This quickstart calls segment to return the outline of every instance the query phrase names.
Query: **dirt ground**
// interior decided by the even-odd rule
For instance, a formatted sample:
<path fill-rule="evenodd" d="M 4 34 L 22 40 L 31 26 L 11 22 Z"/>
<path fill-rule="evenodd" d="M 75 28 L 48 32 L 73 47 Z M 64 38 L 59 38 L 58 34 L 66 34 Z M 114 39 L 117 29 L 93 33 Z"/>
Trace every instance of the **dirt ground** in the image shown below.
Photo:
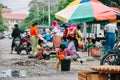
<path fill-rule="evenodd" d="M 2 39 L 4 40 L 0 40 L 0 45 L 1 43 L 0 48 L 0 70 L 10 70 L 8 69 L 17 70 L 24 70 L 26 74 L 26 76 L 24 77 L 16 77 L 4 78 L 0 78 L 0 80 L 24 80 L 22 79 L 27 80 L 78 80 L 78 72 L 81 71 L 91 71 L 90 66 L 96 65 L 100 65 L 99 64 L 100 61 L 96 59 L 90 60 L 84 60 L 85 56 L 87 56 L 87 53 L 85 53 L 79 52 L 79 54 L 84 61 L 82 65 L 79 60 L 77 61 L 73 61 L 71 62 L 71 66 L 70 71 L 66 71 L 56 70 L 55 66 L 57 61 L 55 58 L 51 58 L 50 60 L 46 60 L 46 64 L 42 63 L 42 61 L 34 59 L 30 59 L 29 60 L 28 55 L 24 54 L 18 55 L 16 53 L 12 54 L 9 54 L 10 50 L 11 40 L 7 39 Z"/>

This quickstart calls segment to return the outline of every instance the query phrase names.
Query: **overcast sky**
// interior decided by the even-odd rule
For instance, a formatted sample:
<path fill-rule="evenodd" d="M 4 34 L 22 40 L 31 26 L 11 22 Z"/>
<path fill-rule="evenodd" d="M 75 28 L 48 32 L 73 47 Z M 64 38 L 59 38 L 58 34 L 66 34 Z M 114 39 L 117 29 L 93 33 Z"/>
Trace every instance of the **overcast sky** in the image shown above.
<path fill-rule="evenodd" d="M 14 14 L 15 13 L 28 13 L 29 7 L 28 9 L 28 5 L 31 0 L 0 0 L 0 4 L 1 2 L 4 6 L 8 6 L 8 8 L 11 8 Z"/>

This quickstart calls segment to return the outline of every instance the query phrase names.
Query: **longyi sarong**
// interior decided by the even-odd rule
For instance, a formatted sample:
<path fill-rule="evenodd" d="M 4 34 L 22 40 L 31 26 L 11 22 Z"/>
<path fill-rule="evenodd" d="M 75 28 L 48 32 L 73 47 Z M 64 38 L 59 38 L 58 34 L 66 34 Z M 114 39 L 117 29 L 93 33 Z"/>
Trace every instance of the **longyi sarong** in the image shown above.
<path fill-rule="evenodd" d="M 62 41 L 61 36 L 57 35 L 56 34 L 53 38 L 53 47 L 55 51 L 55 48 L 58 48 L 61 44 Z"/>

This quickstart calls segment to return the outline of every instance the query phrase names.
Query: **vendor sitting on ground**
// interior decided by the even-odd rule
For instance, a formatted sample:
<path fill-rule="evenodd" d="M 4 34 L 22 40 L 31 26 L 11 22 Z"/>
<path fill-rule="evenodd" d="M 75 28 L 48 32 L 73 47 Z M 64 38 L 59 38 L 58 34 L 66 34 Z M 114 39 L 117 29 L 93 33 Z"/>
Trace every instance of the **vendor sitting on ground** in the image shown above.
<path fill-rule="evenodd" d="M 63 45 L 64 43 L 67 48 L 68 46 L 68 42 L 66 37 L 61 38 L 63 39 L 62 42 Z"/>
<path fill-rule="evenodd" d="M 85 50 L 87 50 L 91 48 L 94 48 L 95 44 L 94 46 L 95 42 L 94 39 L 88 37 L 86 41 L 84 47 L 85 45 Z"/>
<path fill-rule="evenodd" d="M 39 60 L 43 59 L 43 53 L 45 49 L 44 45 L 44 41 L 40 39 L 38 40 L 38 44 L 37 48 L 38 50 L 36 56 L 35 54 L 35 58 L 37 58 Z"/>
<path fill-rule="evenodd" d="M 78 56 L 79 57 L 77 53 L 76 47 L 73 39 L 71 36 L 68 36 L 67 38 L 68 44 L 68 48 L 67 48 L 70 52 L 70 57 L 69 55 L 65 58 L 72 58 L 73 60 L 77 60 Z"/>
<path fill-rule="evenodd" d="M 44 44 L 46 43 L 41 39 L 39 39 L 38 42 L 37 50 L 37 54 L 35 55 L 35 59 L 36 57 L 39 61 L 40 60 L 44 59 L 44 61 L 49 58 L 49 54 L 47 54 L 50 50 L 51 52 L 51 49 L 48 44 Z"/>

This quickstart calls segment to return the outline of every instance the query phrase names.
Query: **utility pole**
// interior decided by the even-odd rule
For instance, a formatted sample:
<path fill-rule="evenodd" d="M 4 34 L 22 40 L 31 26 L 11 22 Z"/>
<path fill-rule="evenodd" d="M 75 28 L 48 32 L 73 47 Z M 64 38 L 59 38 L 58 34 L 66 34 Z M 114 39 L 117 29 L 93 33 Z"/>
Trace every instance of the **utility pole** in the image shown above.
<path fill-rule="evenodd" d="M 37 8 L 36 6 L 37 10 L 36 8 L 37 11 L 36 13 L 38 18 L 39 13 L 39 2 L 37 2 L 36 4 Z"/>
<path fill-rule="evenodd" d="M 48 25 L 50 26 L 51 19 L 50 14 L 50 0 L 48 0 Z"/>

